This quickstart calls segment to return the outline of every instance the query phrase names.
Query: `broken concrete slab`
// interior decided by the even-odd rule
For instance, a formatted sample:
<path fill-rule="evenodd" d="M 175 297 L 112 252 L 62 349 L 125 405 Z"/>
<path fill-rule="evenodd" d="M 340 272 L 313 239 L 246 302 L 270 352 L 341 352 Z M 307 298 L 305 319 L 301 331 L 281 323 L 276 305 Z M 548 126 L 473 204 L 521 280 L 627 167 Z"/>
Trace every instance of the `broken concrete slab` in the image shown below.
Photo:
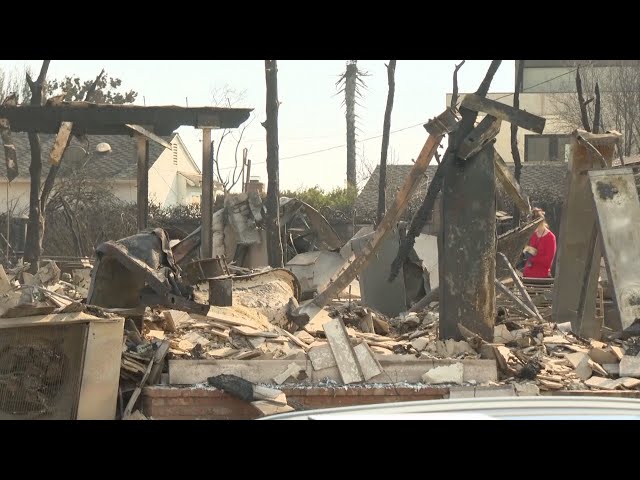
<path fill-rule="evenodd" d="M 618 358 L 613 351 L 598 347 L 599 348 L 593 348 L 589 351 L 589 355 L 593 361 L 599 364 L 616 363 L 618 362 Z"/>
<path fill-rule="evenodd" d="M 372 352 L 366 343 L 362 342 L 353 348 L 354 351 L 365 381 L 366 381 L 382 373 L 382 368 Z"/>
<path fill-rule="evenodd" d="M 343 381 L 346 384 L 364 381 L 362 372 L 345 327 L 341 319 L 337 318 L 324 324 L 323 328 L 339 370 Z"/>
<path fill-rule="evenodd" d="M 456 363 L 451 365 L 438 367 L 428 370 L 422 377 L 422 381 L 427 384 L 440 384 L 447 383 L 462 384 L 464 375 L 464 367 L 462 363 Z"/>
<path fill-rule="evenodd" d="M 306 368 L 305 372 L 310 382 L 321 382 L 327 379 L 337 382 L 341 382 L 341 376 L 336 366 L 316 371 L 308 360 L 234 360 L 169 360 L 169 380 L 171 385 L 197 384 L 206 382 L 209 377 L 224 374 L 233 374 L 255 383 L 270 383 L 273 377 L 281 373 L 293 361 Z M 381 374 L 369 380 L 370 383 L 420 383 L 425 372 L 435 367 L 446 366 L 456 363 L 464 364 L 463 377 L 464 382 L 474 381 L 478 383 L 495 382 L 498 378 L 497 368 L 494 360 L 467 359 L 455 361 L 449 360 L 437 360 L 400 355 L 375 355 L 383 370 Z"/>
<path fill-rule="evenodd" d="M 619 363 L 613 363 L 609 364 L 603 364 L 602 366 L 603 368 L 606 372 L 608 376 L 619 376 L 620 372 L 620 368 Z"/>
<path fill-rule="evenodd" d="M 283 384 L 286 380 L 292 377 L 296 380 L 300 373 L 306 369 L 298 364 L 292 361 L 282 373 L 274 377 L 273 380 L 279 385 Z"/>
<path fill-rule="evenodd" d="M 576 375 L 582 380 L 586 380 L 591 377 L 592 373 L 592 369 L 589 363 L 589 356 L 584 353 L 572 353 L 565 356 L 571 364 L 575 370 Z"/>
<path fill-rule="evenodd" d="M 324 345 L 312 347 L 307 353 L 315 370 L 320 370 L 333 367 L 337 365 L 337 364 L 330 347 L 328 344 L 324 344 Z"/>
<path fill-rule="evenodd" d="M 640 378 L 640 357 L 636 356 L 624 355 L 620 361 L 619 374 L 622 377 L 629 377 Z"/>

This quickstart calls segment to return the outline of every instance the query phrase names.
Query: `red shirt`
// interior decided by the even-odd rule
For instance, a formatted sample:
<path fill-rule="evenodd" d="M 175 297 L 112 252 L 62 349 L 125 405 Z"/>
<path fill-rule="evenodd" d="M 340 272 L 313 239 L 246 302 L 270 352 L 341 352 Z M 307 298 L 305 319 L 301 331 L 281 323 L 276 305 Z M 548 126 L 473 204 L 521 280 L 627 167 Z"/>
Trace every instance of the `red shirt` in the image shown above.
<path fill-rule="evenodd" d="M 550 231 L 546 231 L 548 232 L 540 238 L 535 231 L 530 238 L 529 245 L 537 250 L 537 254 L 529 258 L 523 272 L 523 277 L 540 278 L 547 278 L 551 276 L 551 268 L 556 252 L 556 236 Z"/>

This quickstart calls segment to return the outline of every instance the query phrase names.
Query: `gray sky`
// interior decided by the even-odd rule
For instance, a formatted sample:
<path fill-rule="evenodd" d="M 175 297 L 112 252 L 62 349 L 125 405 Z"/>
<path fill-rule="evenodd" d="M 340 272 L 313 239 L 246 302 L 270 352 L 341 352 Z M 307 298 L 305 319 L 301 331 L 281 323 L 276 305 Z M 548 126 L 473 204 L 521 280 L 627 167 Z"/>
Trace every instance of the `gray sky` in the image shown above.
<path fill-rule="evenodd" d="M 345 67 L 345 60 L 280 60 L 278 66 L 280 172 L 281 189 L 295 189 L 317 185 L 327 189 L 346 185 L 346 128 L 343 106 L 335 84 Z M 260 123 L 265 120 L 265 87 L 264 60 L 52 60 L 47 78 L 60 78 L 66 75 L 77 75 L 86 80 L 93 79 L 103 67 L 109 75 L 122 79 L 124 88 L 140 92 L 136 104 L 157 105 L 180 105 L 205 106 L 212 104 L 214 90 L 220 92 L 227 86 L 245 95 L 235 106 L 254 108 L 255 118 L 245 131 L 238 153 L 240 160 L 242 147 L 248 148 L 252 166 L 252 173 L 266 182 L 265 160 L 266 156 L 265 132 Z M 453 67 L 461 60 L 398 60 L 396 70 L 396 91 L 391 123 L 391 131 L 404 129 L 390 136 L 390 155 L 396 163 L 410 163 L 412 158 L 416 158 L 427 137 L 422 124 L 445 109 L 445 94 L 451 92 Z M 376 165 L 380 158 L 382 125 L 388 89 L 385 64 L 389 60 L 360 60 L 358 66 L 370 75 L 364 79 L 368 88 L 356 109 L 358 130 L 357 145 L 359 162 L 363 155 L 367 164 Z M 491 60 L 470 60 L 459 71 L 460 92 L 475 91 Z M 514 81 L 514 60 L 504 60 L 492 82 L 491 92 L 512 92 Z M 234 166 L 235 141 L 227 136 L 219 154 L 223 178 Z M 201 165 L 200 132 L 190 128 L 181 128 L 180 133 L 197 163 Z M 36 74 L 41 66 L 41 60 L 14 61 L 0 61 L 0 69 L 11 70 L 29 65 Z M 215 144 L 220 136 L 214 132 Z"/>

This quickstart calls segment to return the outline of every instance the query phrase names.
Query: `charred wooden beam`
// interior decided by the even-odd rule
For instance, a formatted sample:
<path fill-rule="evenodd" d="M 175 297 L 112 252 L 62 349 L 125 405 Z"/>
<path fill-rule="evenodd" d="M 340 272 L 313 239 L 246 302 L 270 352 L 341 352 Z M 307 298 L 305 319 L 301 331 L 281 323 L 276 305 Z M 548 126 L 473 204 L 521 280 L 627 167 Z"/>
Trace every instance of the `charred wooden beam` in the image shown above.
<path fill-rule="evenodd" d="M 51 165 L 55 166 L 59 165 L 63 155 L 69 143 L 71 136 L 71 132 L 74 125 L 70 122 L 62 122 L 60 126 L 53 146 L 50 153 L 50 161 Z"/>
<path fill-rule="evenodd" d="M 97 104 L 85 102 L 74 102 L 44 106 L 36 105 L 0 106 L 0 118 L 5 118 L 9 121 L 13 132 L 34 132 L 56 134 L 61 122 L 74 122 L 74 133 L 78 134 L 131 135 L 131 129 L 126 125 L 154 125 L 154 133 L 160 136 L 169 135 L 180 126 L 191 126 L 199 128 L 236 128 L 248 119 L 252 109 L 236 108 L 204 107 L 192 108 L 173 106 L 150 106 Z"/>
<path fill-rule="evenodd" d="M 516 125 L 527 130 L 533 131 L 537 133 L 543 133 L 545 125 L 546 119 L 542 117 L 512 107 L 494 100 L 488 99 L 476 94 L 466 94 L 461 103 L 461 108 L 466 108 L 473 111 L 485 113 Z"/>
<path fill-rule="evenodd" d="M 448 109 L 428 124 L 427 130 L 431 132 L 410 172 L 397 194 L 393 204 L 389 208 L 370 239 L 363 247 L 359 256 L 352 255 L 347 262 L 341 269 L 332 283 L 324 287 L 311 303 L 301 309 L 302 313 L 314 314 L 348 286 L 364 268 L 382 244 L 382 242 L 397 223 L 407 206 L 413 191 L 420 181 L 443 138 L 445 134 L 457 128 L 457 118 L 453 110 Z"/>
<path fill-rule="evenodd" d="M 201 224 L 202 228 L 201 233 L 201 258 L 206 259 L 211 258 L 213 254 L 213 191 L 213 183 L 214 179 L 213 166 L 213 149 L 211 141 L 211 129 L 203 128 L 203 153 L 202 170 L 203 174 L 202 179 L 202 192 L 201 207 L 202 217 Z"/>
<path fill-rule="evenodd" d="M 148 220 L 148 178 L 149 156 L 148 140 L 143 135 L 137 135 L 136 142 L 137 179 L 137 226 L 139 232 L 147 228 Z"/>
<path fill-rule="evenodd" d="M 150 131 L 139 125 L 134 125 L 128 124 L 125 126 L 137 133 L 142 135 L 148 139 L 168 149 L 172 148 L 171 144 L 162 138 L 158 136 L 154 133 Z"/>
<path fill-rule="evenodd" d="M 495 295 L 496 216 L 494 158 L 494 147 L 487 144 L 478 154 L 466 161 L 455 161 L 445 164 L 444 183 L 442 191 L 442 230 L 439 241 L 440 307 L 440 338 L 462 338 L 458 328 L 459 323 L 491 342 L 493 335 Z"/>
<path fill-rule="evenodd" d="M 508 195 L 511 197 L 519 211 L 526 216 L 530 213 L 531 210 L 529 200 L 522 193 L 518 182 L 515 178 L 498 152 L 494 150 L 494 164 L 496 177 Z"/>
<path fill-rule="evenodd" d="M 463 140 L 458 149 L 457 156 L 462 159 L 465 160 L 473 156 L 481 150 L 488 143 L 493 141 L 500 130 L 501 124 L 501 120 L 491 115 L 486 115 L 480 122 Z"/>

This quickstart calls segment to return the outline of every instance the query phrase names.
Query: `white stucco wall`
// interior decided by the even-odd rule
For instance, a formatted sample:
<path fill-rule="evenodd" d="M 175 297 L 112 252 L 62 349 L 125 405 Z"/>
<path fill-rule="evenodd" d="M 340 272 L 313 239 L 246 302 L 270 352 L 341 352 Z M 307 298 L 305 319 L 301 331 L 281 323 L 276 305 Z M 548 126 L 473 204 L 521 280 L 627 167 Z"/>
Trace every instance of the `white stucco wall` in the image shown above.
<path fill-rule="evenodd" d="M 187 189 L 186 179 L 177 173 L 178 171 L 187 173 L 200 174 L 198 167 L 192 161 L 186 148 L 177 135 L 171 142 L 173 150 L 165 149 L 149 171 L 149 199 L 158 203 L 163 207 L 167 207 L 178 204 L 191 204 L 191 189 Z"/>

